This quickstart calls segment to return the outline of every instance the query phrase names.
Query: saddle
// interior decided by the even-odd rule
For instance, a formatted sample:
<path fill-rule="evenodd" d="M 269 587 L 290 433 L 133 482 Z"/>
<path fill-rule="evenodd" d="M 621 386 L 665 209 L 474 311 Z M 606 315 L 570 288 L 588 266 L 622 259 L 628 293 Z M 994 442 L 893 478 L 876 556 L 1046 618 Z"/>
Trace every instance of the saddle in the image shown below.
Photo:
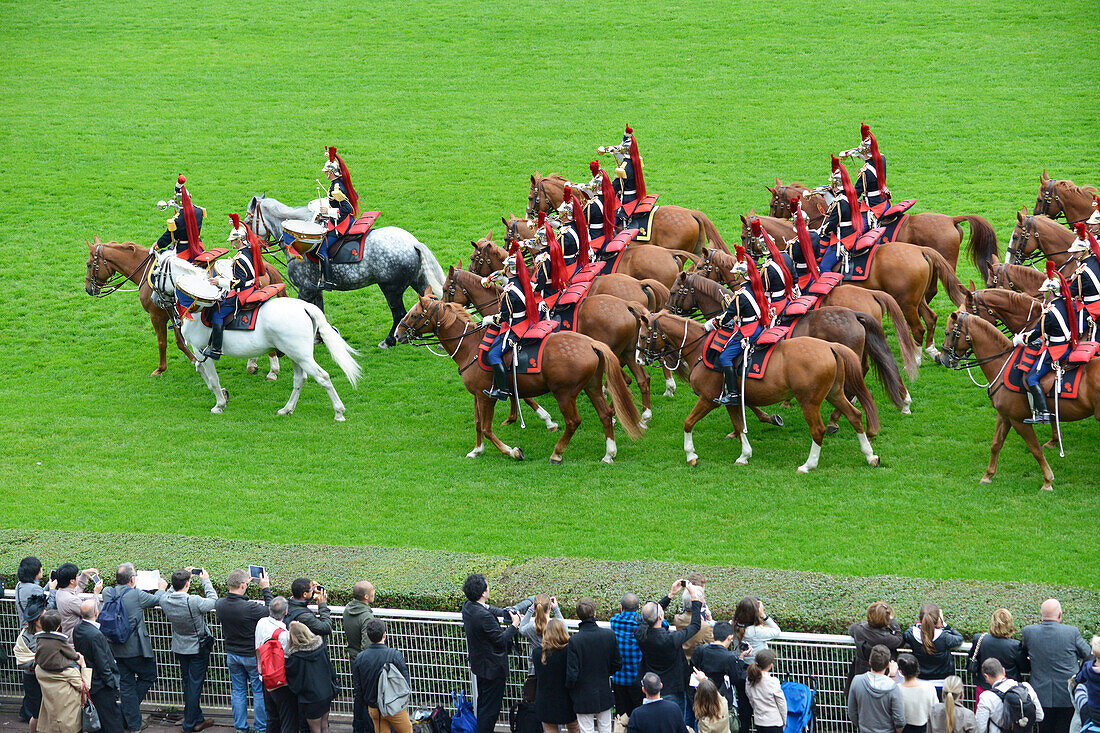
<path fill-rule="evenodd" d="M 516 358 L 516 374 L 535 374 L 541 371 L 543 353 L 548 337 L 558 329 L 559 324 L 552 320 L 541 320 L 532 326 L 523 330 L 521 335 L 518 328 L 513 331 L 519 338 L 518 343 L 505 353 L 504 363 L 507 371 L 511 372 L 512 358 Z M 478 365 L 483 371 L 493 371 L 486 357 L 493 344 L 502 332 L 510 329 L 507 325 L 495 324 L 487 329 L 479 347 L 477 359 Z"/>
<path fill-rule="evenodd" d="M 224 330 L 245 331 L 255 330 L 259 306 L 270 299 L 281 296 L 285 290 L 285 284 L 279 283 L 262 288 L 254 289 L 242 295 L 238 293 L 238 309 L 223 322 Z M 202 310 L 201 319 L 204 326 L 211 327 L 213 311 L 217 309 L 217 306 Z"/>
<path fill-rule="evenodd" d="M 868 279 L 872 260 L 880 243 L 880 237 L 884 230 L 880 228 L 871 230 L 860 237 L 853 248 L 849 253 L 843 272 L 843 281 L 862 281 Z"/>
<path fill-rule="evenodd" d="M 329 247 L 329 259 L 331 264 L 356 264 L 362 261 L 365 248 L 365 240 L 381 211 L 370 211 L 362 214 L 349 225 L 338 240 Z M 307 256 L 314 262 L 320 261 L 314 249 Z"/>
<path fill-rule="evenodd" d="M 597 260 L 602 267 L 597 274 L 611 274 L 616 272 L 629 242 L 635 239 L 638 234 L 639 230 L 635 228 L 626 228 L 616 235 L 609 242 L 604 236 L 591 242 L 591 246 Z"/>
<path fill-rule="evenodd" d="M 806 292 L 818 296 L 822 298 L 830 293 L 836 286 L 842 282 L 843 277 L 840 273 L 832 272 L 820 273 L 818 279 L 808 286 Z"/>
<path fill-rule="evenodd" d="M 659 208 L 655 204 L 658 194 L 650 194 L 642 199 L 638 199 L 628 204 L 624 204 L 622 208 L 628 220 L 626 228 L 639 230 L 634 239 L 639 242 L 650 242 L 652 237 L 652 219 Z"/>
<path fill-rule="evenodd" d="M 180 258 L 197 265 L 204 266 L 209 266 L 215 260 L 228 253 L 230 250 L 223 248 L 214 248 L 216 249 L 205 250 L 201 253 L 192 259 L 182 257 Z"/>
<path fill-rule="evenodd" d="M 821 298 L 815 295 L 805 295 L 798 298 L 786 301 L 782 307 L 777 310 L 777 317 L 788 322 L 792 319 L 799 318 L 810 311 L 815 309 L 820 306 Z M 793 327 L 793 322 L 787 324 Z"/>
<path fill-rule="evenodd" d="M 1007 390 L 1017 393 L 1027 393 L 1025 377 L 1044 349 L 1041 345 L 1034 346 L 1024 345 L 1016 348 L 1012 355 L 1002 378 L 1003 385 Z M 1077 399 L 1080 384 L 1084 371 L 1083 367 L 1100 352 L 1100 342 L 1080 342 L 1070 357 L 1069 368 L 1063 372 L 1062 385 L 1059 399 Z M 1047 397 L 1054 399 L 1053 391 L 1056 381 L 1056 375 L 1050 372 L 1039 381 Z M 1074 361 L 1074 356 L 1085 361 Z"/>
<path fill-rule="evenodd" d="M 772 327 L 763 332 L 754 345 L 750 346 L 746 355 L 746 377 L 753 379 L 762 379 L 765 374 L 771 355 L 776 343 L 789 335 L 789 327 Z M 715 371 L 719 370 L 718 361 L 720 355 L 732 338 L 741 338 L 740 332 L 724 329 L 715 329 L 708 336 L 704 342 L 703 355 L 702 359 L 704 366 Z M 766 335 L 769 339 L 769 343 L 762 343 Z"/>
<path fill-rule="evenodd" d="M 880 224 L 884 222 L 892 223 L 892 220 L 896 217 L 900 217 L 915 204 L 916 199 L 908 199 L 892 205 L 884 211 L 882 215 L 878 217 Z"/>
<path fill-rule="evenodd" d="M 576 330 L 576 313 L 581 304 L 588 295 L 594 280 L 587 280 L 582 282 L 572 283 L 556 297 L 555 303 L 551 305 L 551 319 L 559 323 L 562 330 Z"/>
<path fill-rule="evenodd" d="M 644 197 L 622 205 L 622 209 L 628 218 L 640 217 L 647 214 L 656 209 L 656 204 L 659 194 L 649 194 Z"/>

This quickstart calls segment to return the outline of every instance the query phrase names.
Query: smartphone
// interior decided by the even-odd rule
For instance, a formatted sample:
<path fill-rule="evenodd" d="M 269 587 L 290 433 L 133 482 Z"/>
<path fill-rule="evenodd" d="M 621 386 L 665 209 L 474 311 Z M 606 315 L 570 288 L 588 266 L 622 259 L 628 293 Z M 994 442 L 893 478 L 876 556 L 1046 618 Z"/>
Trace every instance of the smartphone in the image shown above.
<path fill-rule="evenodd" d="M 56 579 L 56 570 L 51 570 L 50 573 L 49 580 L 51 581 L 55 581 Z"/>
<path fill-rule="evenodd" d="M 91 576 L 91 580 L 94 586 L 95 585 L 99 585 L 102 581 L 102 580 L 99 574 L 93 574 L 93 576 Z"/>
<path fill-rule="evenodd" d="M 193 568 L 191 572 L 192 572 L 192 575 L 197 576 L 201 575 L 204 572 L 203 568 Z"/>
<path fill-rule="evenodd" d="M 253 565 L 249 565 L 249 573 L 252 578 L 257 578 L 258 580 L 262 576 L 266 574 L 265 566 Z"/>
<path fill-rule="evenodd" d="M 315 592 L 324 593 L 326 588 L 322 585 L 318 585 L 315 590 Z"/>
<path fill-rule="evenodd" d="M 739 649 L 742 651 L 748 650 L 750 645 L 746 642 L 742 641 L 741 643 L 740 641 Z"/>

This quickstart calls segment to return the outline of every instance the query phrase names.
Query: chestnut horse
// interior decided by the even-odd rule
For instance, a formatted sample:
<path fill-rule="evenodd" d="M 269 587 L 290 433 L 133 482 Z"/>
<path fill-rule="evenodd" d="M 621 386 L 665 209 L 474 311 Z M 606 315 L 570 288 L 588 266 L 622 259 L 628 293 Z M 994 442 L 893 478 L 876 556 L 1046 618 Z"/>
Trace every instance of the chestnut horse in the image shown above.
<path fill-rule="evenodd" d="M 668 249 L 697 253 L 701 252 L 709 242 L 728 253 L 728 248 L 712 222 L 704 213 L 678 206 L 660 204 L 653 215 L 650 244 Z M 540 211 L 550 214 L 558 211 L 564 200 L 563 190 L 567 180 L 558 173 L 545 177 L 537 172 L 531 176 L 531 182 L 526 213 L 529 219 L 535 219 Z"/>
<path fill-rule="evenodd" d="M 583 391 L 593 404 L 605 432 L 606 450 L 602 462 L 612 463 L 617 454 L 613 416 L 633 440 L 642 437 L 640 418 L 624 379 L 617 359 L 608 346 L 585 335 L 573 332 L 555 332 L 548 337 L 544 346 L 542 372 L 517 376 L 518 397 L 535 397 L 551 392 L 557 401 L 565 422 L 564 430 L 550 457 L 550 464 L 560 464 L 567 446 L 581 421 L 576 404 L 577 396 Z M 421 296 L 400 322 L 395 334 L 399 343 L 433 340 L 445 348 L 458 367 L 464 386 L 474 396 L 476 443 L 466 457 L 474 458 L 482 454 L 486 437 L 504 455 L 520 460 L 525 457 L 521 448 L 507 446 L 493 433 L 493 414 L 496 401 L 483 394 L 492 385 L 492 374 L 475 365 L 481 340 L 481 328 L 473 324 L 469 314 L 457 303 L 445 303 L 432 297 L 430 287 L 426 296 Z M 609 407 L 603 392 L 603 382 L 605 375 L 612 401 Z"/>
<path fill-rule="evenodd" d="M 1087 185 L 1078 186 L 1069 180 L 1050 179 L 1045 168 L 1040 178 L 1040 187 L 1033 215 L 1044 215 L 1052 219 L 1064 217 L 1069 224 L 1087 220 L 1097 208 L 1096 195 L 1100 192 L 1095 187 Z"/>
<path fill-rule="evenodd" d="M 149 269 L 155 264 L 151 250 L 131 242 L 101 242 L 97 234 L 89 245 L 85 291 L 95 297 L 104 297 L 119 290 L 123 282 L 128 281 L 138 286 L 139 302 L 149 315 L 158 343 L 159 365 L 149 376 L 158 376 L 167 370 L 167 325 L 170 319 L 168 313 L 153 301 L 153 290 L 148 280 Z M 281 274 L 271 263 L 264 261 L 265 275 L 260 278 L 261 286 L 283 282 Z M 176 345 L 193 364 L 196 359 L 188 348 L 179 330 L 174 328 Z M 270 381 L 276 380 L 280 370 L 278 357 L 273 352 L 270 356 L 270 370 L 266 378 Z M 247 371 L 254 374 L 257 370 L 257 360 L 252 358 L 247 361 Z"/>
<path fill-rule="evenodd" d="M 965 215 L 953 217 L 938 213 L 924 212 L 910 214 L 897 230 L 895 239 L 936 249 L 956 270 L 962 241 L 963 231 L 960 224 L 965 221 L 970 225 L 970 237 L 968 247 L 971 261 L 985 277 L 985 268 L 990 256 L 997 253 L 996 232 L 985 218 L 977 215 Z M 772 194 L 770 212 L 773 217 L 791 218 L 790 203 L 795 196 L 800 196 L 807 190 L 800 182 L 783 186 L 777 176 L 775 188 L 767 187 Z M 812 229 L 819 227 L 824 220 L 827 209 L 823 196 L 815 195 L 803 202 L 803 209 L 808 217 L 808 226 Z"/>
<path fill-rule="evenodd" d="M 844 307 L 824 306 L 808 312 L 797 321 L 789 337 L 807 336 L 847 346 L 861 358 L 862 374 L 866 375 L 870 363 L 874 364 L 876 373 L 894 404 L 904 414 L 910 414 L 911 399 L 901 379 L 901 375 L 888 344 L 881 324 L 866 314 L 856 312 Z M 689 316 L 697 310 L 705 319 L 720 315 L 734 296 L 733 291 L 696 273 L 682 273 L 670 294 L 667 310 L 676 315 Z M 917 375 L 916 351 L 911 341 L 908 352 L 902 344 L 902 352 L 908 376 L 915 379 Z M 829 421 L 829 426 L 835 426 L 840 416 L 835 411 Z"/>
<path fill-rule="evenodd" d="M 969 314 L 975 315 L 994 326 L 1002 324 L 1015 335 L 1033 326 L 1042 313 L 1042 301 L 1029 295 L 1000 288 L 967 291 L 962 309 Z"/>
<path fill-rule="evenodd" d="M 639 323 L 633 311 L 629 310 L 627 301 L 611 295 L 596 294 L 591 292 L 582 302 L 575 314 L 576 331 L 608 345 L 624 368 L 628 368 L 637 380 L 644 408 L 640 418 L 643 429 L 652 415 L 652 409 L 649 373 L 635 359 Z M 482 317 L 499 314 L 500 310 L 500 299 L 503 289 L 495 283 L 483 286 L 481 277 L 469 272 L 451 267 L 444 286 L 443 300 L 474 308 Z M 603 277 L 597 277 L 592 288 L 600 281 Z M 542 409 L 531 402 L 533 409 Z"/>
<path fill-rule="evenodd" d="M 1044 479 L 1041 490 L 1052 490 L 1054 477 L 1032 425 L 1022 422 L 1033 414 L 1026 394 L 1013 392 L 1003 387 L 1002 373 L 1014 350 L 1012 342 L 992 325 L 963 311 L 955 311 L 947 320 L 941 363 L 955 370 L 978 366 L 990 384 L 988 388 L 991 401 L 998 414 L 992 442 L 990 463 L 979 483 L 990 484 L 996 472 L 999 454 L 1010 429 L 1014 429 L 1023 439 L 1040 466 Z M 1081 420 L 1093 417 L 1100 421 L 1100 359 L 1094 359 L 1081 368 L 1085 370 L 1079 389 L 1077 398 L 1072 400 L 1060 400 L 1057 406 L 1060 421 L 1065 422 Z M 1043 378 L 1042 385 L 1046 390 L 1052 386 L 1055 376 L 1052 372 Z"/>
<path fill-rule="evenodd" d="M 1017 224 L 1012 234 L 1006 253 L 1006 262 L 1019 265 L 1029 264 L 1044 259 L 1052 261 L 1060 271 L 1075 259 L 1068 253 L 1068 248 L 1076 238 L 1076 234 L 1053 219 L 1043 215 L 1027 215 L 1025 209 L 1017 213 Z"/>
<path fill-rule="evenodd" d="M 1039 289 L 1046 278 L 1044 273 L 1032 267 L 998 262 L 995 256 L 990 262 L 989 272 L 986 278 L 986 288 L 1002 288 L 1022 293 L 1034 297 L 1038 295 Z"/>
<path fill-rule="evenodd" d="M 807 337 L 800 337 L 778 342 L 773 349 L 763 379 L 745 379 L 743 395 L 746 406 L 767 406 L 791 399 L 798 401 L 811 434 L 812 441 L 807 461 L 797 468 L 800 474 L 817 468 L 822 442 L 827 431 L 821 417 L 821 406 L 826 400 L 842 412 L 857 433 L 862 452 L 870 465 L 879 466 L 879 457 L 874 454 L 869 441 L 880 430 L 877 410 L 872 396 L 863 380 L 858 356 L 848 347 Z M 695 424 L 718 406 L 714 401 L 723 390 L 723 375 L 701 364 L 707 333 L 702 325 L 693 320 L 663 311 L 650 315 L 642 330 L 643 353 L 648 361 L 661 363 L 672 368 L 689 381 L 699 399 L 684 422 L 684 448 L 688 465 L 697 465 L 698 457 L 694 449 L 693 432 Z M 741 441 L 741 454 L 735 463 L 745 465 L 752 454 L 740 408 L 727 404 L 727 410 Z M 863 414 L 847 399 L 846 394 L 856 395 L 867 416 L 867 432 L 864 431 Z"/>

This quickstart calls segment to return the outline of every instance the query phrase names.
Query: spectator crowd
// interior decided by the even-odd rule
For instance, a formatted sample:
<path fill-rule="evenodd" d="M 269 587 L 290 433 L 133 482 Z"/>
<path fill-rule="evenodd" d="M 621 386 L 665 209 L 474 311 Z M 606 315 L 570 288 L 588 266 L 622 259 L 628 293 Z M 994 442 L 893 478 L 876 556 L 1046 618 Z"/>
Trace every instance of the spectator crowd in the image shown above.
<path fill-rule="evenodd" d="M 214 613 L 220 625 L 230 679 L 233 726 L 240 733 L 328 733 L 331 704 L 341 692 L 330 646 L 334 623 L 325 587 L 306 577 L 291 582 L 290 597 L 274 596 L 265 570 L 256 566 L 230 572 L 220 598 L 204 568 L 180 568 L 154 589 L 139 589 L 133 564 L 119 565 L 108 588 L 96 569 L 63 563 L 44 584 L 42 562 L 29 556 L 20 563 L 15 599 L 21 628 L 13 652 L 23 676 L 24 697 L 19 714 L 33 733 L 79 733 L 86 699 L 95 707 L 103 733 L 137 733 L 149 725 L 140 706 L 159 675 L 144 612 L 158 606 L 171 626 L 170 650 L 178 666 L 184 701 L 182 731 L 192 733 L 214 725 L 199 706 L 215 639 L 207 620 Z M 463 584 L 462 621 L 476 696 L 470 733 L 493 733 L 500 714 L 517 639 L 529 641 L 517 733 L 676 733 L 782 733 L 806 705 L 781 682 L 781 650 L 768 646 L 781 630 L 758 597 L 744 597 L 729 620 L 715 619 L 706 601 L 706 579 L 698 573 L 676 581 L 661 599 L 647 601 L 627 592 L 606 627 L 597 623 L 597 603 L 581 597 L 573 610 L 580 626 L 571 636 L 556 598 L 542 593 L 502 608 L 493 605 L 485 576 L 474 573 Z M 887 602 L 871 603 L 865 618 L 848 628 L 855 647 L 846 685 L 848 717 L 860 733 L 1100 733 L 1100 636 L 1086 643 L 1076 626 L 1063 623 L 1060 602 L 1049 598 L 1040 608 L 1041 621 L 1017 631 L 1011 612 L 1001 608 L 992 615 L 988 631 L 973 635 L 967 669 L 977 685 L 974 709 L 963 704 L 963 686 L 951 654 L 965 642 L 933 602 L 922 605 L 915 623 L 903 631 Z M 386 622 L 373 616 L 374 586 L 366 580 L 356 583 L 341 619 L 352 673 L 353 733 L 415 733 L 408 706 L 413 681 L 402 652 L 390 643 Z M 248 597 L 250 586 L 258 586 L 259 599 Z"/>

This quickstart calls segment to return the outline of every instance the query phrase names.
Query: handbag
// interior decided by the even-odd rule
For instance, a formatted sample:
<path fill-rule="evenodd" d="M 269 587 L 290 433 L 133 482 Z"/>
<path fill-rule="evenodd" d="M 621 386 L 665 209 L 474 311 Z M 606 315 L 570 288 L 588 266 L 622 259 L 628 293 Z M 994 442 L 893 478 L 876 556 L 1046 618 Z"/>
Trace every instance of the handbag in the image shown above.
<path fill-rule="evenodd" d="M 979 636 L 977 643 L 975 644 L 966 666 L 967 672 L 973 677 L 978 677 L 980 670 L 981 663 L 979 655 L 981 643 L 988 634 L 988 631 Z"/>
<path fill-rule="evenodd" d="M 95 707 L 90 698 L 88 687 L 85 685 L 82 686 L 82 733 L 99 733 L 101 726 L 99 715 Z"/>
<path fill-rule="evenodd" d="M 208 655 L 212 650 L 216 640 L 209 632 L 208 629 L 204 629 L 202 635 L 198 637 L 199 654 Z M 192 607 L 188 601 L 187 605 L 190 616 L 197 634 L 199 627 L 194 614 Z"/>

